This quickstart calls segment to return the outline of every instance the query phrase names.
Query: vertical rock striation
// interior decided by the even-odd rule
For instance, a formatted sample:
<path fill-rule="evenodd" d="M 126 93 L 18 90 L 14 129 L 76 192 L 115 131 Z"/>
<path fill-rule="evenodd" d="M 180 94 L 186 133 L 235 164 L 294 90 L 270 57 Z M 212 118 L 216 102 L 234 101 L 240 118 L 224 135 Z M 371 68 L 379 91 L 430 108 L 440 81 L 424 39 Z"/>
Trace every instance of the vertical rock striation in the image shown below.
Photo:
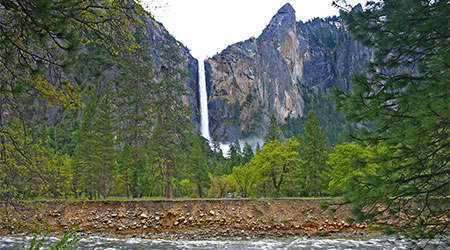
<path fill-rule="evenodd" d="M 333 86 L 349 90 L 349 76 L 355 72 L 364 72 L 364 65 L 371 56 L 372 52 L 353 41 L 338 18 L 315 19 L 306 23 L 296 21 L 295 11 L 290 4 L 285 4 L 276 14 L 258 38 L 252 38 L 229 46 L 219 54 L 207 60 L 205 65 L 208 96 L 211 134 L 216 134 L 221 141 L 233 141 L 239 138 L 250 136 L 264 136 L 271 116 L 274 115 L 281 124 L 288 118 L 296 118 L 304 116 L 304 100 L 301 92 L 306 88 L 328 92 Z"/>

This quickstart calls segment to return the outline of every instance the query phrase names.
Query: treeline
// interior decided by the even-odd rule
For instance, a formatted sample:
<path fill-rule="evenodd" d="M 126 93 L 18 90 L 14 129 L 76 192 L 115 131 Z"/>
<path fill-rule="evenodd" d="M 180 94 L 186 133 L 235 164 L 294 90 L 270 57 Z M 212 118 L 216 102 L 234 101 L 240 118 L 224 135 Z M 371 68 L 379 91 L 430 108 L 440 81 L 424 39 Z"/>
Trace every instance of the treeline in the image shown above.
<path fill-rule="evenodd" d="M 105 198 L 111 195 L 132 197 L 151 196 L 172 196 L 173 185 L 179 185 L 174 179 L 178 177 L 177 172 L 187 172 L 181 169 L 188 153 L 184 156 L 181 152 L 188 152 L 193 146 L 193 129 L 189 120 L 189 110 L 182 97 L 187 97 L 185 82 L 186 73 L 182 69 L 182 61 L 176 47 L 167 43 L 159 48 L 164 58 L 163 69 L 155 72 L 154 65 L 146 53 L 146 31 L 137 30 L 134 34 L 138 47 L 123 57 L 112 56 L 103 49 L 96 46 L 86 46 L 87 53 L 80 55 L 80 60 L 71 65 L 70 73 L 78 77 L 83 76 L 87 79 L 77 82 L 80 89 L 81 107 L 66 115 L 62 109 L 51 108 L 47 105 L 33 104 L 20 110 L 24 116 L 11 118 L 8 128 L 16 133 L 10 145 L 12 152 L 16 146 L 20 153 L 9 170 L 18 170 L 17 174 L 7 176 L 6 180 L 14 185 L 5 185 L 4 194 L 13 194 L 26 199 L 40 196 L 58 198 L 72 196 L 92 199 Z"/>
<path fill-rule="evenodd" d="M 0 200 L 10 202 L 26 199 L 49 198 L 103 199 L 111 196 L 130 197 L 223 197 L 230 193 L 241 197 L 326 195 L 328 182 L 326 159 L 328 150 L 321 133 L 313 135 L 320 141 L 320 159 L 317 164 L 311 164 L 313 153 L 308 153 L 311 131 L 305 133 L 305 138 L 301 137 L 285 140 L 273 118 L 265 146 L 254 151 L 250 145 L 239 146 L 237 142 L 232 145 L 228 157 L 223 156 L 216 140 L 212 150 L 204 139 L 197 135 L 190 121 L 187 100 L 185 63 L 182 57 L 184 47 L 168 34 L 157 30 L 157 26 L 148 14 L 132 1 L 118 1 L 113 3 L 99 0 L 91 6 L 85 6 L 80 1 L 61 6 L 57 1 L 43 1 L 41 6 L 28 1 L 23 6 L 12 0 L 0 4 L 4 19 L 16 25 L 1 25 L 12 32 L 2 34 L 4 52 L 0 64 L 3 74 L 1 80 L 1 145 Z M 39 23 L 41 19 L 49 22 L 49 26 L 41 27 Z M 12 31 L 22 29 L 24 38 Z M 24 19 L 18 18 L 29 12 L 33 14 Z M 51 15 L 53 19 L 48 21 L 45 14 Z M 320 130 L 315 115 L 315 126 Z M 58 15 L 66 12 L 72 15 Z"/>
<path fill-rule="evenodd" d="M 307 113 L 312 110 L 316 112 L 319 118 L 321 127 L 324 134 L 327 146 L 332 147 L 343 141 L 345 133 L 354 126 L 354 125 L 346 121 L 342 113 L 335 110 L 335 105 L 331 96 L 321 91 L 315 91 L 304 86 L 302 89 L 303 97 L 305 104 L 304 111 Z M 307 120 L 307 116 L 295 118 L 288 117 L 284 124 L 279 124 L 284 136 L 287 138 L 306 133 L 305 132 Z"/>
<path fill-rule="evenodd" d="M 91 199 L 116 195 L 135 197 L 146 195 L 165 195 L 172 198 L 173 180 L 181 170 L 181 162 L 185 160 L 181 153 L 192 147 L 193 130 L 189 120 L 187 101 L 185 62 L 183 58 L 185 48 L 153 21 L 151 15 L 143 10 L 141 6 L 132 0 L 114 1 L 70 1 L 63 3 L 56 1 L 11 1 L 0 2 L 1 21 L 1 32 L 0 89 L 0 200 L 7 204 L 20 200 L 41 197 L 49 198 L 84 197 Z"/>
<path fill-rule="evenodd" d="M 183 58 L 183 46 L 168 34 L 161 31 L 146 12 L 134 1 L 121 1 L 113 2 L 100 0 L 86 7 L 81 1 L 61 6 L 59 2 L 47 0 L 36 6 L 32 0 L 22 6 L 15 1 L 7 1 L 0 4 L 4 19 L 15 25 L 1 27 L 12 32 L 2 34 L 2 68 L 0 109 L 1 117 L 0 141 L 1 145 L 0 200 L 10 202 L 26 199 L 47 198 L 105 199 L 111 196 L 135 198 L 142 197 L 224 197 L 230 194 L 243 197 L 294 196 L 313 196 L 328 195 L 331 166 L 327 163 L 329 152 L 316 114 L 310 111 L 305 131 L 296 131 L 287 140 L 273 118 L 264 144 L 254 149 L 249 145 L 232 144 L 228 157 L 223 156 L 217 141 L 212 141 L 213 147 L 197 134 L 190 120 L 187 99 L 185 62 Z M 50 23 L 42 28 L 39 19 Z M 12 31 L 22 29 L 23 37 Z M 23 20 L 18 17 L 33 12 Z M 47 14 L 54 18 L 50 21 Z"/>

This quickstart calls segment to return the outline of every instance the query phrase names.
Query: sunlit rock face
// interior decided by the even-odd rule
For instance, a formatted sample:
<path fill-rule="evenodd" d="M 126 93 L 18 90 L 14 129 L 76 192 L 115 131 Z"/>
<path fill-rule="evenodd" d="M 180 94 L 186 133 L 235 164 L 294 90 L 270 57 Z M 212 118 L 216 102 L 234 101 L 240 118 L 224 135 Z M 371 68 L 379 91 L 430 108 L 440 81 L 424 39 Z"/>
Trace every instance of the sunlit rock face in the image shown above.
<path fill-rule="evenodd" d="M 218 136 L 221 141 L 233 141 L 239 138 L 254 136 L 260 137 L 265 135 L 271 116 L 274 115 L 281 124 L 289 117 L 294 118 L 304 116 L 304 102 L 301 91 L 305 88 L 312 88 L 316 90 L 328 91 L 334 86 L 349 90 L 349 77 L 352 72 L 363 73 L 364 65 L 373 53 L 352 40 L 338 18 L 316 19 L 305 23 L 296 21 L 295 11 L 290 4 L 285 4 L 276 14 L 258 38 L 253 38 L 231 45 L 220 53 L 207 60 L 205 65 L 208 95 L 210 126 L 210 133 Z"/>

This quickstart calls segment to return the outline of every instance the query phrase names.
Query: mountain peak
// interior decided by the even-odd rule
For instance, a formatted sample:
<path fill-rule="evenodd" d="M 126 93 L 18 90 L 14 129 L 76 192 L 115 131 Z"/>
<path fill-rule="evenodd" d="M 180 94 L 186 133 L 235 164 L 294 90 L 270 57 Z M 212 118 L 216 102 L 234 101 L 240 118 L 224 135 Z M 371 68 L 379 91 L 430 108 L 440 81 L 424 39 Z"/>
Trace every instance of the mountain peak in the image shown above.
<path fill-rule="evenodd" d="M 263 31 L 262 36 L 270 36 L 278 34 L 281 34 L 287 31 L 296 25 L 296 20 L 295 11 L 291 4 L 288 3 L 281 7 L 278 11 L 272 18 L 269 24 Z M 283 35 L 280 36 L 283 37 Z"/>
<path fill-rule="evenodd" d="M 295 18 L 295 11 L 291 4 L 290 3 L 286 3 L 284 6 L 279 9 L 276 15 L 293 15 Z"/>
<path fill-rule="evenodd" d="M 278 11 L 273 17 L 270 23 L 272 24 L 279 25 L 281 24 L 279 23 L 286 23 L 289 25 L 291 25 L 296 22 L 295 10 L 294 9 L 289 3 L 287 3 L 282 7 L 278 10 Z"/>

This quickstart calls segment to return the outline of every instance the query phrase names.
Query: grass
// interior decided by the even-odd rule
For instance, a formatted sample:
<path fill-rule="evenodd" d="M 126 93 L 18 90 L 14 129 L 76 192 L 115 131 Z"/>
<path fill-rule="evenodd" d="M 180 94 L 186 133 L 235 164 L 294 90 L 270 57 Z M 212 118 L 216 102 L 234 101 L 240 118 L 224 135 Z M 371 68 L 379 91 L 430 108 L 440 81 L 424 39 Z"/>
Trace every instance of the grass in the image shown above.
<path fill-rule="evenodd" d="M 276 197 L 242 198 L 237 197 L 233 198 L 222 198 L 206 197 L 202 198 L 180 197 L 169 199 L 163 196 L 141 197 L 137 198 L 125 197 L 118 197 L 112 196 L 105 199 L 101 198 L 92 200 L 95 201 L 104 201 L 102 200 L 109 201 L 158 201 L 171 200 L 175 201 L 194 200 L 201 200 L 205 201 L 210 200 L 275 200 L 279 199 L 300 200 L 319 200 L 334 199 L 338 199 L 342 197 L 328 197 L 330 196 L 324 197 Z M 27 199 L 24 201 L 46 201 L 63 200 L 65 199 L 56 199 L 48 197 L 36 197 L 32 199 Z M 87 197 L 83 197 L 76 199 L 72 197 L 65 200 L 71 201 L 89 201 Z"/>

